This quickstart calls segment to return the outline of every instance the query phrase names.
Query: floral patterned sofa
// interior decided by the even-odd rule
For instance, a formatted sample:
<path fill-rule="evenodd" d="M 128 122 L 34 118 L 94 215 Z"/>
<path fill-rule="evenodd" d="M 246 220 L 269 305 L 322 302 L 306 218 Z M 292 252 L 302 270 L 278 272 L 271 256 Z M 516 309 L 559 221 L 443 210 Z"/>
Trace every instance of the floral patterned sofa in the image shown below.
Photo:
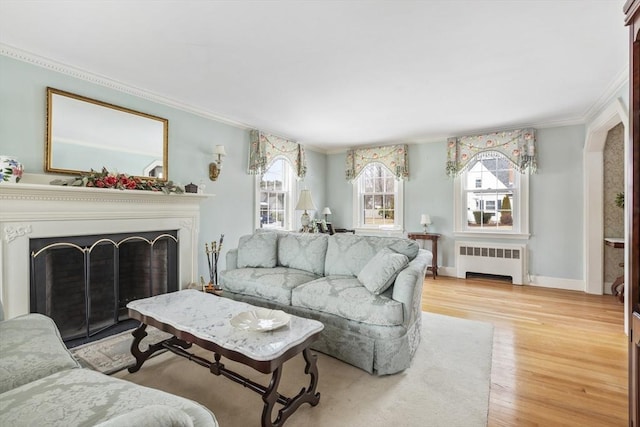
<path fill-rule="evenodd" d="M 420 340 L 421 318 L 421 293 L 427 266 L 431 264 L 432 252 L 420 248 L 415 241 L 401 238 L 338 234 L 333 235 L 268 232 L 257 232 L 240 238 L 238 247 L 229 251 L 226 256 L 226 270 L 220 273 L 220 282 L 224 296 L 259 306 L 282 310 L 292 314 L 321 321 L 326 326 L 319 340 L 311 347 L 369 372 L 380 375 L 397 373 L 409 367 Z"/>
<path fill-rule="evenodd" d="M 0 425 L 16 427 L 23 426 L 119 426 L 166 426 L 176 427 L 199 426 L 219 426 L 214 415 L 206 408 L 193 401 L 164 392 L 140 386 L 120 379 L 112 378 L 92 370 L 81 368 L 63 343 L 55 323 L 48 317 L 38 314 L 30 314 L 3 321 L 0 304 Z"/>

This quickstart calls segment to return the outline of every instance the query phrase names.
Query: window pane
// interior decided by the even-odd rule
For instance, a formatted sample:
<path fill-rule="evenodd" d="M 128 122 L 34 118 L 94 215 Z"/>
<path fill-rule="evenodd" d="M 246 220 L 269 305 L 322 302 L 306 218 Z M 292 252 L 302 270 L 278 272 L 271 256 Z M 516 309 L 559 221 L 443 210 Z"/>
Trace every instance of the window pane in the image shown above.
<path fill-rule="evenodd" d="M 385 187 L 384 191 L 388 193 L 393 193 L 394 191 L 395 186 L 394 185 L 394 180 L 393 176 L 387 176 L 387 177 L 385 180 Z"/>
<path fill-rule="evenodd" d="M 260 181 L 260 188 L 259 201 L 260 205 L 258 209 L 260 218 L 260 226 L 270 228 L 287 226 L 287 199 L 291 197 L 289 184 L 292 171 L 287 162 L 282 159 L 277 159 L 263 175 Z"/>
<path fill-rule="evenodd" d="M 362 225 L 369 226 L 393 225 L 395 218 L 395 195 L 396 187 L 394 176 L 383 166 L 376 164 L 370 164 L 364 170 L 359 180 L 357 189 L 360 194 L 358 209 L 361 211 Z"/>
<path fill-rule="evenodd" d="M 369 195 L 365 195 L 364 197 L 364 201 L 363 205 L 365 209 L 373 209 L 374 207 L 374 200 L 373 196 Z"/>
<path fill-rule="evenodd" d="M 374 192 L 374 180 L 371 178 L 365 178 L 364 181 L 364 191 L 365 193 L 369 193 Z"/>

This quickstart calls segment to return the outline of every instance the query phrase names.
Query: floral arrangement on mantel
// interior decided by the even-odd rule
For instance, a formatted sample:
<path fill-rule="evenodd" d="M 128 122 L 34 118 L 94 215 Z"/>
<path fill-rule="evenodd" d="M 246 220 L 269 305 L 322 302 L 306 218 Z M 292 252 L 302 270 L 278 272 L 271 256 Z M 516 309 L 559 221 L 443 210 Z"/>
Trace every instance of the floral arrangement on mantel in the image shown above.
<path fill-rule="evenodd" d="M 174 193 L 179 194 L 184 193 L 184 189 L 170 181 L 161 181 L 150 179 L 145 179 L 120 173 L 109 172 L 105 167 L 101 172 L 92 170 L 88 173 L 71 179 L 57 179 L 50 182 L 53 185 L 58 185 L 84 187 L 107 188 L 125 190 L 137 190 L 160 191 L 166 194 Z"/>

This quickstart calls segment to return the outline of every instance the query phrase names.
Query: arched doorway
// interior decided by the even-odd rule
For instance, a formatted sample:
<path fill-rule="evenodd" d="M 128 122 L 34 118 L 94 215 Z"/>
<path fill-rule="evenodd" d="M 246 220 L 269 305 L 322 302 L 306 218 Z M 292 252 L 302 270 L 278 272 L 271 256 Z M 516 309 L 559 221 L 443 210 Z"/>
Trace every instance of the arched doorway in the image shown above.
<path fill-rule="evenodd" d="M 621 98 L 617 98 L 599 115 L 587 129 L 584 151 L 584 197 L 585 227 L 584 239 L 585 259 L 584 275 L 585 281 L 585 292 L 593 294 L 603 294 L 603 276 L 604 272 L 603 257 L 604 222 L 603 217 L 603 190 L 604 186 L 603 177 L 603 153 L 608 131 L 622 121 L 625 130 L 624 143 L 628 147 L 628 115 L 627 110 Z"/>

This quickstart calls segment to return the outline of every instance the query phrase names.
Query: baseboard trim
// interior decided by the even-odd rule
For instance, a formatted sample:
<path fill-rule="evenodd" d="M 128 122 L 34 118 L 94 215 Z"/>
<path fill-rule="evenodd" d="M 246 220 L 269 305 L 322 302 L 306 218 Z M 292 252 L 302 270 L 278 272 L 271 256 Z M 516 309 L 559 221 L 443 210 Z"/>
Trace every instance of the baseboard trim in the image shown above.
<path fill-rule="evenodd" d="M 532 286 L 568 290 L 585 292 L 585 284 L 584 280 L 580 280 L 543 276 L 530 275 L 528 283 L 523 284 L 522 286 Z M 438 268 L 438 276 L 457 277 L 457 271 L 455 267 L 442 266 Z M 430 272 L 428 272 L 426 277 L 430 277 Z M 517 287 L 522 285 L 513 285 Z"/>
<path fill-rule="evenodd" d="M 530 275 L 530 280 L 528 285 L 531 286 L 577 291 L 585 292 L 585 284 L 584 280 L 569 279 L 563 278 Z"/>

